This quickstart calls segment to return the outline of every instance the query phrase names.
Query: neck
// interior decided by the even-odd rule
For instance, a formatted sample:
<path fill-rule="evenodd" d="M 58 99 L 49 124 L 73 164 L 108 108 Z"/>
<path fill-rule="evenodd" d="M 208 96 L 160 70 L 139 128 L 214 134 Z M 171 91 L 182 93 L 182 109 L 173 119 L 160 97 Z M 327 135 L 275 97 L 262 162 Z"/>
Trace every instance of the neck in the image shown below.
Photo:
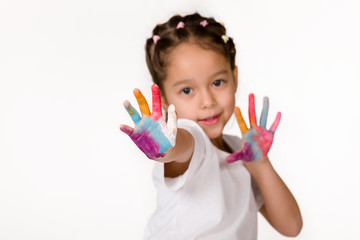
<path fill-rule="evenodd" d="M 230 147 L 228 145 L 223 139 L 223 138 L 221 134 L 220 136 L 214 139 L 211 139 L 212 144 L 218 148 L 219 149 L 226 152 L 231 153 L 232 153 L 232 151 Z"/>

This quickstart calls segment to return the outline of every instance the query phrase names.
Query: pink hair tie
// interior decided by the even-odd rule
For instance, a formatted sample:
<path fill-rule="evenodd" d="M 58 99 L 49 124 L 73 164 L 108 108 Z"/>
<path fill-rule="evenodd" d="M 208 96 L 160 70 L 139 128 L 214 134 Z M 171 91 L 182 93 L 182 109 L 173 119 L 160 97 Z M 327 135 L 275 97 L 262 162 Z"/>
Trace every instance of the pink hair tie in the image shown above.
<path fill-rule="evenodd" d="M 206 20 L 204 20 L 200 22 L 200 25 L 204 27 L 205 27 L 209 24 L 208 23 Z"/>
<path fill-rule="evenodd" d="M 179 29 L 184 28 L 185 25 L 181 20 L 177 25 L 176 29 Z"/>
<path fill-rule="evenodd" d="M 155 34 L 152 38 L 155 45 L 158 41 L 159 39 L 160 41 L 160 36 L 156 35 Z"/>

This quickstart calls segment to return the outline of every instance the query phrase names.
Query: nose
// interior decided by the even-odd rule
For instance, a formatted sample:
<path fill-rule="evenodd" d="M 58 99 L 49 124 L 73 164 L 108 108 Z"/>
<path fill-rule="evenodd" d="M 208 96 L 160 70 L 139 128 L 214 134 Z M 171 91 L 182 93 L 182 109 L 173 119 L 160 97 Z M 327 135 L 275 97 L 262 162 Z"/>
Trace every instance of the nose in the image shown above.
<path fill-rule="evenodd" d="M 214 95 L 214 93 L 207 89 L 202 91 L 201 90 L 200 97 L 201 108 L 211 108 L 215 106 L 216 106 L 216 99 Z"/>

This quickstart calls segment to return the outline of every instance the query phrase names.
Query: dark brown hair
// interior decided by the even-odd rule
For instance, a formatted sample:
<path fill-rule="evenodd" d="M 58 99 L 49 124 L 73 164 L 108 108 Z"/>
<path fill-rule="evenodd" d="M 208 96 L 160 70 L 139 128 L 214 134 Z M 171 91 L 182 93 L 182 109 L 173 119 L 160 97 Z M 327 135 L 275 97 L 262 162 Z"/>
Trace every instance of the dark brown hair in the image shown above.
<path fill-rule="evenodd" d="M 231 69 L 234 70 L 235 66 L 235 58 L 236 50 L 232 38 L 225 40 L 223 39 L 226 34 L 226 30 L 224 26 L 213 18 L 206 18 L 197 13 L 184 16 L 176 15 L 172 17 L 166 22 L 162 24 L 158 24 L 153 30 L 153 36 L 157 35 L 161 38 L 155 42 L 153 38 L 148 39 L 145 46 L 146 54 L 146 62 L 154 83 L 155 83 L 159 86 L 161 93 L 163 88 L 163 82 L 166 77 L 166 69 L 167 59 L 172 50 L 180 44 L 185 42 L 198 44 L 200 46 L 206 49 L 214 50 L 222 55 L 229 61 Z M 184 22 L 184 28 L 177 28 L 179 22 Z M 205 27 L 200 24 L 204 19 L 208 23 Z"/>

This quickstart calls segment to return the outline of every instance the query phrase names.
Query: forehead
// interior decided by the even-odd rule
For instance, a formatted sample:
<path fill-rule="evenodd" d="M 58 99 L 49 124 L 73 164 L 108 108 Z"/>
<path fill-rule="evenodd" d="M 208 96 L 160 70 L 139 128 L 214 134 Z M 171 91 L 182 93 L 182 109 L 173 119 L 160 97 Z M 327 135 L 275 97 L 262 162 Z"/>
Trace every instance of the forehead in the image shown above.
<path fill-rule="evenodd" d="M 211 49 L 207 49 L 203 47 L 193 43 L 184 43 L 179 45 L 175 48 L 169 53 L 168 60 L 166 66 L 166 72 L 167 78 L 173 78 L 179 76 L 184 76 L 188 75 L 193 76 L 204 76 L 213 74 L 214 72 L 218 72 L 222 70 L 231 71 L 230 63 L 228 61 L 223 55 L 216 51 Z"/>

